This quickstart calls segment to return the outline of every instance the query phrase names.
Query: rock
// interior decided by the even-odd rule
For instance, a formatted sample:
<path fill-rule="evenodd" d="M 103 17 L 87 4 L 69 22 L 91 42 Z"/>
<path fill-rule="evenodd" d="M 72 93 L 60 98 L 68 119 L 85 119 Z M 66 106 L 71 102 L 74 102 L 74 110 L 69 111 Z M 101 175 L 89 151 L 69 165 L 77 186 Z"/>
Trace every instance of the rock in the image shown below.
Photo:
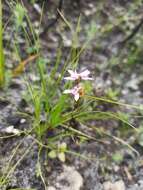
<path fill-rule="evenodd" d="M 56 190 L 55 187 L 51 186 L 50 185 L 47 189 L 46 187 L 46 190 Z"/>
<path fill-rule="evenodd" d="M 135 185 L 130 185 L 132 186 L 127 189 L 129 190 L 142 190 L 143 188 L 143 186 L 139 186 L 138 184 L 133 184 Z"/>
<path fill-rule="evenodd" d="M 8 133 L 10 133 L 16 135 L 20 135 L 20 130 L 19 130 L 15 128 L 13 127 L 15 126 L 10 125 L 12 126 L 9 126 L 3 129 L 3 132 Z"/>
<path fill-rule="evenodd" d="M 118 180 L 120 181 L 116 181 L 115 183 L 109 182 L 111 181 L 104 182 L 103 187 L 104 190 L 125 190 L 125 185 L 123 181 L 122 180 Z"/>
<path fill-rule="evenodd" d="M 77 171 L 72 167 L 64 165 L 64 171 L 59 175 L 61 176 L 58 176 L 57 180 L 58 184 L 57 182 L 57 187 L 62 190 L 80 190 L 81 186 L 82 188 L 83 183 L 83 179 L 79 172 Z"/>
<path fill-rule="evenodd" d="M 20 121 L 21 124 L 24 124 L 26 121 L 26 119 L 22 118 Z"/>

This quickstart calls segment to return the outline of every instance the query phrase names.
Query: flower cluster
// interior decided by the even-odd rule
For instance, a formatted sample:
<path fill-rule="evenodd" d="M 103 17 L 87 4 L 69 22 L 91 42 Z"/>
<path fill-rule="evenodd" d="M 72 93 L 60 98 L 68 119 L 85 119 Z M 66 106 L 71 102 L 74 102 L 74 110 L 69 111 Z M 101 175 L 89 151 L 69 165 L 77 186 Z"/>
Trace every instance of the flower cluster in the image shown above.
<path fill-rule="evenodd" d="M 83 96 L 84 92 L 84 90 L 82 86 L 80 85 L 80 81 L 83 80 L 93 80 L 93 78 L 89 77 L 90 71 L 88 70 L 86 70 L 80 73 L 77 73 L 77 71 L 68 70 L 68 71 L 70 75 L 69 77 L 66 77 L 63 79 L 68 80 L 75 81 L 75 85 L 72 89 L 68 89 L 63 92 L 65 94 L 72 94 L 74 97 L 75 101 L 78 101 L 81 96 Z"/>

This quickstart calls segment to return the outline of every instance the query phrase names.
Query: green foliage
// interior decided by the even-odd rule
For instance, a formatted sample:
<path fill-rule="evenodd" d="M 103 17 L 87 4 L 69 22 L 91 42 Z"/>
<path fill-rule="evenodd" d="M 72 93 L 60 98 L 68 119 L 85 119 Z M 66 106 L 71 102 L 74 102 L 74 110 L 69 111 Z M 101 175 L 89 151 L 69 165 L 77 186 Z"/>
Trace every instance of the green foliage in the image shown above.
<path fill-rule="evenodd" d="M 2 17 L 3 19 L 2 14 L 2 0 L 0 0 L 0 87 L 3 87 L 5 82 L 5 67 L 4 56 L 3 41 L 3 30 Z"/>
<path fill-rule="evenodd" d="M 61 96 L 56 104 L 53 108 L 50 113 L 50 121 L 49 121 L 51 126 L 54 127 L 58 126 L 58 124 L 59 126 L 61 122 L 62 124 L 62 114 L 66 106 L 65 105 L 65 97 L 63 96 Z"/>
<path fill-rule="evenodd" d="M 17 31 L 19 28 L 19 27 L 23 26 L 24 23 L 23 23 L 26 12 L 25 8 L 19 3 L 17 3 L 14 10 L 14 15 L 16 27 Z"/>
<path fill-rule="evenodd" d="M 48 153 L 48 157 L 52 159 L 57 158 L 64 163 L 66 159 L 65 154 L 69 152 L 66 143 L 58 143 L 64 140 L 63 139 L 68 137 L 73 138 L 77 138 L 79 142 L 84 142 L 89 139 L 93 140 L 97 140 L 93 134 L 89 135 L 82 131 L 82 125 L 86 125 L 83 127 L 88 127 L 100 134 L 100 138 L 105 135 L 113 139 L 130 148 L 135 152 L 136 152 L 130 145 L 121 139 L 107 132 L 107 129 L 101 130 L 93 125 L 97 122 L 90 122 L 101 120 L 107 121 L 114 120 L 118 121 L 119 125 L 119 131 L 121 132 L 126 130 L 128 133 L 129 129 L 133 129 L 137 132 L 139 145 L 143 146 L 143 139 L 142 130 L 139 131 L 131 124 L 129 115 L 118 111 L 115 112 L 111 111 L 102 111 L 97 107 L 93 108 L 93 104 L 96 103 L 96 105 L 102 104 L 103 102 L 109 105 L 123 106 L 134 109 L 140 109 L 140 107 L 135 105 L 130 105 L 117 101 L 119 93 L 118 89 L 108 89 L 107 93 L 107 97 L 102 97 L 90 96 L 86 94 L 92 94 L 92 86 L 90 82 L 84 82 L 85 96 L 77 103 L 67 95 L 63 95 L 63 90 L 70 86 L 70 81 L 65 86 L 63 83 L 63 77 L 68 68 L 73 69 L 77 69 L 81 53 L 86 49 L 89 43 L 93 38 L 98 29 L 95 23 L 91 23 L 91 25 L 88 29 L 87 36 L 87 40 L 82 46 L 79 42 L 79 36 L 81 28 L 80 25 L 80 16 L 75 30 L 69 22 L 61 15 L 66 25 L 68 26 L 73 37 L 71 50 L 64 63 L 64 65 L 60 65 L 62 58 L 62 47 L 59 48 L 57 52 L 57 57 L 55 61 L 51 63 L 43 58 L 40 51 L 40 42 L 25 8 L 19 3 L 17 3 L 14 10 L 14 16 L 17 35 L 19 31 L 23 31 L 25 36 L 25 40 L 27 43 L 26 53 L 31 54 L 38 53 L 39 57 L 36 63 L 36 75 L 40 80 L 35 82 L 28 81 L 28 77 L 26 77 L 27 87 L 31 97 L 27 97 L 27 101 L 33 106 L 33 113 L 32 117 L 33 121 L 32 130 L 28 133 L 32 133 L 31 137 L 33 138 L 34 143 L 36 142 L 39 146 L 40 152 L 42 147 L 47 148 Z M 4 61 L 3 38 L 2 13 L 2 4 L 0 0 L 0 86 L 3 86 L 5 79 Z M 132 64 L 139 60 L 142 52 L 143 51 L 134 50 L 134 54 L 130 53 L 127 59 L 128 64 Z M 8 175 L 0 181 L 2 184 L 6 183 L 11 173 L 13 172 L 17 165 L 17 162 L 11 169 L 8 164 L 7 171 Z M 123 160 L 123 156 L 118 151 L 111 158 L 118 164 Z M 37 176 L 43 178 L 39 158 L 41 153 L 39 153 L 38 157 L 37 172 Z M 113 57 L 110 63 L 113 66 L 117 65 L 119 61 L 118 57 Z M 106 26 L 103 30 L 102 34 L 113 29 L 113 24 Z M 15 40 L 15 48 L 16 52 L 19 57 L 19 50 Z M 52 131 L 56 132 L 51 136 L 47 133 Z M 31 0 L 30 2 L 35 4 L 36 0 Z M 126 18 L 122 18 L 119 22 L 123 21 Z M 31 31 L 31 36 L 26 32 Z M 25 19 L 28 24 L 25 27 Z M 30 43 L 34 40 L 34 44 Z M 55 133 L 59 130 L 59 134 Z M 32 35 L 33 40 L 30 39 Z M 101 44 L 97 44 L 98 47 Z M 32 134 L 36 134 L 36 137 Z M 74 154 L 80 156 L 76 153 Z M 27 27 L 29 27 L 27 31 Z M 91 123 L 93 123 L 91 127 Z"/>
<path fill-rule="evenodd" d="M 142 124 L 139 128 L 139 131 L 137 137 L 137 141 L 139 145 L 143 147 L 143 128 Z"/>
<path fill-rule="evenodd" d="M 65 117 L 66 110 L 68 109 L 73 110 L 75 104 L 71 101 L 69 101 L 69 97 L 64 95 L 61 91 L 65 88 L 71 84 L 68 83 L 64 86 L 61 89 L 62 79 L 64 75 L 64 74 L 68 67 L 71 68 L 76 68 L 78 64 L 79 58 L 80 55 L 85 48 L 85 46 L 78 51 L 76 49 L 79 45 L 78 41 L 78 37 L 80 30 L 80 18 L 79 18 L 75 32 L 74 31 L 72 27 L 67 20 L 63 17 L 64 21 L 70 26 L 71 32 L 73 36 L 72 43 L 71 51 L 70 54 L 62 68 L 60 64 L 62 56 L 62 52 L 61 47 L 58 49 L 57 53 L 57 57 L 55 61 L 54 67 L 50 70 L 50 74 L 46 71 L 49 66 L 50 63 L 46 61 L 40 56 L 37 62 L 37 72 L 41 81 L 37 84 L 36 85 L 28 83 L 27 82 L 28 88 L 30 93 L 34 108 L 34 119 L 33 126 L 34 130 L 40 140 L 42 138 L 47 130 L 50 130 L 55 128 L 58 127 L 66 122 L 70 121 L 72 117 L 72 113 Z M 88 81 L 86 84 L 85 82 L 85 87 L 86 93 L 91 92 L 92 87 L 90 83 Z M 92 33 L 92 38 L 95 31 L 96 30 L 93 30 L 89 33 Z M 61 69 L 61 73 L 59 75 L 58 72 L 59 68 Z M 90 36 L 90 41 L 91 39 L 91 34 Z M 31 27 L 32 29 L 32 25 L 31 23 Z M 43 122 L 43 118 L 44 116 L 44 120 Z"/>
<path fill-rule="evenodd" d="M 92 39 L 97 31 L 97 27 L 95 23 L 93 22 L 91 22 L 91 23 L 88 30 L 87 31 L 87 37 L 88 39 Z"/>
<path fill-rule="evenodd" d="M 67 150 L 67 146 L 66 143 L 62 143 L 58 145 L 58 149 L 56 150 L 51 150 L 48 154 L 48 155 L 51 159 L 58 158 L 60 161 L 65 162 L 65 158 L 66 160 L 65 155 L 65 154 Z"/>
<path fill-rule="evenodd" d="M 62 47 L 59 48 L 57 52 L 57 57 L 54 63 L 50 64 L 49 60 L 43 59 L 41 53 L 37 62 L 37 70 L 36 71 L 40 81 L 35 83 L 27 82 L 27 84 L 31 97 L 33 104 L 34 111 L 33 124 L 34 133 L 36 133 L 39 142 L 39 146 L 43 146 L 43 142 L 45 141 L 45 137 L 48 132 L 54 131 L 58 128 L 67 129 L 62 131 L 59 135 L 54 135 L 48 138 L 49 145 L 56 145 L 50 147 L 50 152 L 47 153 L 50 158 L 58 158 L 62 161 L 66 160 L 65 159 L 65 154 L 68 150 L 61 151 L 56 141 L 64 137 L 72 137 L 77 135 L 79 139 L 83 142 L 88 139 L 92 139 L 95 140 L 95 138 L 82 132 L 77 129 L 77 124 L 86 124 L 86 122 L 93 120 L 111 120 L 111 119 L 119 121 L 122 125 L 120 127 L 124 126 L 128 126 L 136 131 L 138 130 L 129 122 L 129 118 L 127 118 L 123 115 L 117 112 L 115 113 L 106 111 L 106 112 L 98 110 L 93 109 L 92 105 L 97 101 L 104 102 L 108 104 L 113 104 L 119 106 L 124 106 L 132 108 L 139 109 L 139 107 L 135 105 L 130 105 L 116 101 L 119 94 L 118 90 L 109 89 L 107 93 L 107 97 L 102 97 L 88 96 L 87 94 L 92 94 L 92 86 L 90 82 L 85 82 L 84 87 L 86 94 L 76 105 L 68 95 L 63 95 L 63 90 L 71 86 L 70 82 L 64 85 L 62 80 L 64 75 L 68 68 L 73 69 L 77 69 L 81 53 L 85 50 L 97 31 L 96 25 L 92 23 L 87 36 L 88 38 L 86 42 L 81 46 L 78 41 L 80 29 L 80 18 L 79 18 L 76 29 L 74 30 L 71 24 L 66 20 L 64 16 L 60 13 L 62 18 L 71 31 L 73 37 L 71 50 L 65 61 L 64 65 L 60 65 L 62 58 Z M 28 20 L 31 32 L 35 41 L 35 46 L 29 46 L 28 52 L 33 52 L 33 47 L 41 47 L 40 46 L 40 40 L 36 40 L 35 35 L 34 29 L 31 23 L 30 24 L 30 19 L 26 16 L 27 20 Z M 129 144 L 114 136 L 112 138 L 125 145 L 129 147 L 134 151 Z M 106 135 L 105 130 L 99 134 Z M 71 124 L 73 120 L 76 123 Z M 110 136 L 108 132 L 106 136 Z M 37 50 L 38 53 L 39 48 Z"/>
<path fill-rule="evenodd" d="M 46 69 L 46 62 L 41 57 L 37 62 L 37 63 L 40 81 L 40 88 L 36 86 L 32 85 L 29 82 L 28 85 L 29 92 L 30 92 L 34 107 L 34 117 L 35 122 L 34 123 L 34 127 L 35 131 L 39 137 L 40 139 L 44 134 L 45 130 L 46 130 L 49 128 L 53 128 L 59 126 L 62 121 L 62 114 L 65 109 L 66 105 L 65 102 L 65 98 L 63 95 L 57 94 L 55 92 L 56 83 L 57 81 L 52 79 L 49 75 L 48 77 L 45 67 Z M 45 117 L 44 122 L 44 124 L 41 119 L 42 115 Z M 53 78 L 55 77 L 54 75 Z"/>
<path fill-rule="evenodd" d="M 109 99 L 117 100 L 118 99 L 119 91 L 118 89 L 112 90 L 114 89 L 109 88 L 107 92 L 107 97 L 108 95 Z"/>
<path fill-rule="evenodd" d="M 123 160 L 123 154 L 122 156 L 121 152 L 116 152 L 116 153 L 112 155 L 112 157 L 113 161 L 117 163 L 118 164 L 120 164 Z"/>

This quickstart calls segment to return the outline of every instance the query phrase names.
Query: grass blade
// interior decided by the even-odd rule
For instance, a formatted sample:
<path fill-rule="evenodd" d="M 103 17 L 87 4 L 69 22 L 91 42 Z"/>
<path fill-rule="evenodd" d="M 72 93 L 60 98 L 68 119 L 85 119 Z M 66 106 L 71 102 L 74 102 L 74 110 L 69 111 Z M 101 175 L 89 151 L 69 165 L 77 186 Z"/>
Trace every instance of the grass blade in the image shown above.
<path fill-rule="evenodd" d="M 2 0 L 0 0 L 0 87 L 3 87 L 4 86 L 5 78 L 4 63 L 4 56 L 3 41 L 3 33 L 2 18 Z"/>

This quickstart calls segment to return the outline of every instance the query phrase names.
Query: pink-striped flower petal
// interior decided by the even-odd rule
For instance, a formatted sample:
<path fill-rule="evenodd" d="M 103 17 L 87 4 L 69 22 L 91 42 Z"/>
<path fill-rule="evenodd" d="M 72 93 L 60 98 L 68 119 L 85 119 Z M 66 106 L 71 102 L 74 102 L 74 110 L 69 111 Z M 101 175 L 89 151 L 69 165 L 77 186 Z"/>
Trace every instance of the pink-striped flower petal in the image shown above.
<path fill-rule="evenodd" d="M 64 91 L 63 93 L 66 94 L 72 94 L 74 97 L 75 101 L 78 101 L 80 97 L 80 94 L 81 86 L 75 86 L 74 88 L 65 90 Z"/>
<path fill-rule="evenodd" d="M 90 72 L 89 70 L 86 70 L 80 73 L 77 73 L 75 69 L 75 71 L 69 70 L 68 71 L 70 75 L 69 77 L 65 77 L 64 79 L 66 80 L 70 80 L 74 81 L 79 79 L 86 80 L 93 80 L 93 78 L 87 76 L 91 73 Z"/>

